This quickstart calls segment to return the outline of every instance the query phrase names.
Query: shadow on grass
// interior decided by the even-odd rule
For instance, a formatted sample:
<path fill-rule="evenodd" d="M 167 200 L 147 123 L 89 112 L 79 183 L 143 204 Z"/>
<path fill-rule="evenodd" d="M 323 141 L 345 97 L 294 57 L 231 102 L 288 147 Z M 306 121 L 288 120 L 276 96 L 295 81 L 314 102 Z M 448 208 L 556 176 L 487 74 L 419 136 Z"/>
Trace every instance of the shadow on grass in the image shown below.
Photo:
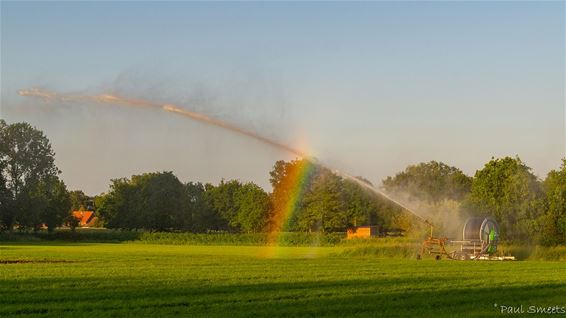
<path fill-rule="evenodd" d="M 65 260 L 47 259 L 11 259 L 9 260 L 0 260 L 0 265 L 17 264 L 47 264 L 66 263 L 76 263 L 80 261 Z"/>
<path fill-rule="evenodd" d="M 423 317 L 469 317 L 492 316 L 500 314 L 499 309 L 495 304 L 511 305 L 564 306 L 561 296 L 566 294 L 566 283 L 552 283 L 518 286 L 504 286 L 450 287 L 435 279 L 421 279 L 408 278 L 400 279 L 317 281 L 210 286 L 205 282 L 196 280 L 150 284 L 132 280 L 113 281 L 116 286 L 112 287 L 102 279 L 92 279 L 83 285 L 79 282 L 49 289 L 50 282 L 28 282 L 28 290 L 16 280 L 6 281 L 0 292 L 0 316 L 56 316 L 107 317 L 124 316 L 149 317 L 178 315 L 182 316 L 223 317 L 266 317 L 373 316 L 396 317 L 400 316 Z M 17 295 L 11 293 L 10 289 L 19 290 Z"/>

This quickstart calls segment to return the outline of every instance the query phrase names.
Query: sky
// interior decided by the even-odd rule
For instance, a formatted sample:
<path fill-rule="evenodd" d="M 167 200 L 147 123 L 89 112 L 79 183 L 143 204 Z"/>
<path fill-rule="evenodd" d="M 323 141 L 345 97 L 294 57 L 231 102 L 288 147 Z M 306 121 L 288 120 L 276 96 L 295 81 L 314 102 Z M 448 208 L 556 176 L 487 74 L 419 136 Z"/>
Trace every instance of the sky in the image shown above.
<path fill-rule="evenodd" d="M 46 102 L 17 95 L 18 90 L 33 87 L 74 94 L 111 94 L 171 104 L 225 121 L 309 153 L 337 169 L 367 178 L 375 184 L 415 163 L 437 160 L 459 168 L 471 176 L 493 157 L 518 156 L 541 178 L 559 166 L 565 154 L 565 2 L 208 2 L 1 2 L 0 76 L 0 116 L 9 123 L 25 121 L 43 131 L 51 141 L 63 180 L 70 189 L 81 189 L 92 195 L 107 191 L 111 179 L 152 171 L 173 171 L 181 181 L 219 182 L 223 178 L 254 182 L 270 190 L 268 173 L 276 160 L 293 160 L 294 155 L 245 137 L 165 112 L 77 102 Z"/>

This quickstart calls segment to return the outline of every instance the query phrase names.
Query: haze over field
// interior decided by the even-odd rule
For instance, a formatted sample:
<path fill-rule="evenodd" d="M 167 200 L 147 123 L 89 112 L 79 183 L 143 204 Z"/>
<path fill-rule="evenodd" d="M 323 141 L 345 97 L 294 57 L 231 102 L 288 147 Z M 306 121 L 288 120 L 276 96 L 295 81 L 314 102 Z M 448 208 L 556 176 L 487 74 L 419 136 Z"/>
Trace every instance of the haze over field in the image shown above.
<path fill-rule="evenodd" d="M 75 94 L 113 94 L 183 107 L 236 125 L 309 153 L 350 174 L 363 176 L 376 183 L 410 164 L 436 159 L 458 167 L 471 175 L 493 156 L 518 155 L 541 177 L 558 166 L 565 154 L 564 107 L 564 3 L 450 3 L 440 2 L 418 3 L 163 3 L 156 7 L 150 3 L 1 3 L 1 99 L 0 116 L 9 122 L 26 121 L 46 132 L 53 144 L 58 165 L 69 188 L 80 188 L 91 194 L 107 190 L 109 179 L 148 171 L 173 170 L 183 180 L 218 182 L 219 178 L 250 180 L 268 188 L 267 174 L 276 159 L 292 159 L 288 153 L 218 129 L 160 112 L 78 103 L 43 102 L 18 96 L 18 90 L 35 87 Z"/>

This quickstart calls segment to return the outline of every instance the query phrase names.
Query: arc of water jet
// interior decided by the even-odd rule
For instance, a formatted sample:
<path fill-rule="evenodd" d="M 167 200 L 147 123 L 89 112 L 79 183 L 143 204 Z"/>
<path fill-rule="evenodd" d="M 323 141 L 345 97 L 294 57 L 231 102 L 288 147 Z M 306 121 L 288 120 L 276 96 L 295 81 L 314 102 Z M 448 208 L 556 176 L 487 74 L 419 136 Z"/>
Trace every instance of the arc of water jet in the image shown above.
<path fill-rule="evenodd" d="M 214 118 L 209 117 L 203 114 L 187 110 L 172 104 L 162 104 L 136 99 L 127 98 L 115 95 L 106 94 L 89 96 L 90 95 L 80 95 L 62 94 L 37 88 L 18 90 L 20 96 L 41 98 L 46 101 L 75 102 L 92 102 L 106 104 L 115 104 L 134 107 L 140 107 L 161 109 L 165 111 L 186 117 L 231 131 L 257 140 L 259 141 L 284 150 L 304 158 L 310 157 L 303 152 L 268 138 L 264 137 L 253 132 Z"/>
<path fill-rule="evenodd" d="M 34 97 L 42 99 L 49 102 L 55 101 L 64 102 L 92 102 L 104 104 L 114 104 L 135 107 L 158 108 L 162 105 L 144 100 L 126 98 L 114 95 L 107 94 L 95 95 L 83 95 L 63 94 L 38 88 L 32 88 L 30 89 L 23 89 L 18 91 L 18 95 L 26 97 Z"/>
<path fill-rule="evenodd" d="M 357 178 L 342 172 L 338 170 L 333 170 L 333 174 L 334 173 L 344 178 L 352 181 L 364 188 L 369 190 L 378 195 L 381 196 L 405 210 L 411 213 L 419 219 L 425 223 L 429 224 L 429 221 L 418 214 L 414 211 L 398 201 L 394 199 L 385 193 L 379 190 L 375 187 Z"/>
<path fill-rule="evenodd" d="M 189 111 L 178 107 L 174 105 L 167 104 L 162 106 L 163 110 L 181 115 L 195 120 L 200 121 L 235 132 L 239 134 L 247 136 L 262 142 L 287 151 L 303 158 L 308 158 L 309 156 L 303 152 L 299 150 L 290 147 L 284 144 L 275 141 L 252 132 L 233 125 L 207 116 L 200 113 Z"/>
<path fill-rule="evenodd" d="M 350 180 L 384 198 L 394 203 L 403 209 L 408 211 L 427 224 L 428 221 L 404 205 L 373 186 L 366 183 L 356 178 L 338 170 L 334 170 L 317 159 L 299 150 L 250 131 L 220 120 L 212 118 L 200 113 L 187 110 L 172 104 L 163 104 L 137 99 L 126 98 L 114 95 L 106 94 L 90 96 L 91 95 L 80 95 L 62 94 L 37 88 L 18 90 L 19 96 L 40 98 L 46 101 L 77 102 L 92 102 L 106 104 L 116 104 L 126 106 L 161 109 L 167 112 L 179 115 L 215 126 L 252 138 L 261 142 L 286 151 L 296 155 L 306 160 L 324 167 L 332 171 L 343 178 Z"/>

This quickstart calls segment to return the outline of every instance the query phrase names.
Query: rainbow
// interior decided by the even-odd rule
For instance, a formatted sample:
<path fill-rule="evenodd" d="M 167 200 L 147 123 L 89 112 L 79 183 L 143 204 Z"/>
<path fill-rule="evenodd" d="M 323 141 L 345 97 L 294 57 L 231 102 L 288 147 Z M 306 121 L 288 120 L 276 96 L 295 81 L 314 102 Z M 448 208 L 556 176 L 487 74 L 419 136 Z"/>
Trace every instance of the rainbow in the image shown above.
<path fill-rule="evenodd" d="M 263 256 L 280 256 L 282 233 L 290 231 L 291 220 L 296 216 L 299 211 L 301 202 L 312 178 L 315 171 L 315 164 L 305 159 L 298 159 L 290 162 L 286 167 L 285 174 L 273 194 L 273 214 L 272 214 L 270 230 L 267 237 L 267 253 Z"/>

